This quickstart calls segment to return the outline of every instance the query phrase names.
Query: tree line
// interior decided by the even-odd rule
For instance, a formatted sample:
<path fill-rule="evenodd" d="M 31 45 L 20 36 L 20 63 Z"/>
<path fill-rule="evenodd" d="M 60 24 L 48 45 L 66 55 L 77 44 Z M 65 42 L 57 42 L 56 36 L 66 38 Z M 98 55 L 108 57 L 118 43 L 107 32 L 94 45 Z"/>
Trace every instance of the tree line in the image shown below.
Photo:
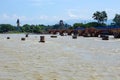
<path fill-rule="evenodd" d="M 60 20 L 59 23 L 52 25 L 44 25 L 38 24 L 40 25 L 34 25 L 24 24 L 23 26 L 17 27 L 10 24 L 0 24 L 0 33 L 15 32 L 20 32 L 35 33 L 47 33 L 49 29 L 75 29 L 79 27 L 87 28 L 89 27 L 93 27 L 104 26 L 102 27 L 106 26 L 120 26 L 120 14 L 116 14 L 114 18 L 113 17 L 113 22 L 109 25 L 108 25 L 104 22 L 106 22 L 108 18 L 106 11 L 103 11 L 99 12 L 101 11 L 96 11 L 95 14 L 94 12 L 92 17 L 95 21 L 96 19 L 96 22 L 80 23 L 74 23 L 73 26 L 70 25 L 66 23 L 65 24 L 63 20 Z"/>

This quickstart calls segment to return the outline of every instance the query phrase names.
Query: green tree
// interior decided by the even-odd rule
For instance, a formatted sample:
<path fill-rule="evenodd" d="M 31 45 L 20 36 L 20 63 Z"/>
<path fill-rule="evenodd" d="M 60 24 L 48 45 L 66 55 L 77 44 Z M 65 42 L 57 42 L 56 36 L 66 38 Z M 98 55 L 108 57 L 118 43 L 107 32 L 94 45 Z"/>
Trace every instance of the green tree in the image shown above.
<path fill-rule="evenodd" d="M 0 24 L 0 32 L 2 33 L 12 31 L 16 30 L 15 29 L 15 27 L 9 24 Z"/>
<path fill-rule="evenodd" d="M 84 27 L 86 26 L 82 23 L 74 23 L 73 26 L 74 29 L 80 27 Z"/>
<path fill-rule="evenodd" d="M 116 14 L 113 20 L 114 23 L 115 21 L 115 24 L 120 26 L 120 14 Z"/>
<path fill-rule="evenodd" d="M 35 26 L 33 30 L 34 33 L 41 33 L 41 28 L 39 26 Z"/>
<path fill-rule="evenodd" d="M 90 22 L 86 24 L 85 23 L 85 27 L 95 27 L 102 26 L 106 26 L 106 24 L 104 23 L 100 24 L 102 23 L 94 22 Z"/>
<path fill-rule="evenodd" d="M 24 26 L 23 24 L 22 31 L 25 32 L 30 32 L 30 28 L 31 29 L 29 24 L 25 24 Z"/>
<path fill-rule="evenodd" d="M 53 29 L 59 29 L 60 27 L 60 25 L 59 24 L 55 24 L 54 26 L 53 24 Z"/>
<path fill-rule="evenodd" d="M 68 28 L 72 26 L 70 25 L 66 23 L 65 22 L 64 27 L 66 29 L 70 29 Z"/>
<path fill-rule="evenodd" d="M 48 27 L 46 27 L 43 25 L 33 25 L 25 24 L 24 26 L 23 24 L 22 30 L 23 32 L 36 33 L 41 33 L 45 32 Z"/>
<path fill-rule="evenodd" d="M 44 33 L 45 31 L 45 26 L 43 25 L 33 25 L 33 32 L 36 33 Z"/>
<path fill-rule="evenodd" d="M 107 21 L 107 13 L 104 11 L 101 12 L 97 11 L 93 14 L 92 18 L 93 18 L 99 22 L 97 23 L 105 23 L 103 22 Z"/>

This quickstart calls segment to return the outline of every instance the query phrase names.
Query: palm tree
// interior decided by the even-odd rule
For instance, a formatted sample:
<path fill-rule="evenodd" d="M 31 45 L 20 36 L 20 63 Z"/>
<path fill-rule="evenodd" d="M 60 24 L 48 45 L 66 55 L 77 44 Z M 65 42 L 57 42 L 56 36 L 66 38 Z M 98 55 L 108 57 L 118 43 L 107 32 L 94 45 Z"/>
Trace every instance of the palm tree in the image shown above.
<path fill-rule="evenodd" d="M 120 14 L 116 14 L 113 20 L 114 23 L 115 21 L 115 24 L 120 26 Z"/>
<path fill-rule="evenodd" d="M 107 13 L 104 11 L 101 12 L 97 11 L 93 14 L 92 18 L 93 18 L 99 22 L 97 23 L 105 23 L 103 22 L 107 21 Z"/>

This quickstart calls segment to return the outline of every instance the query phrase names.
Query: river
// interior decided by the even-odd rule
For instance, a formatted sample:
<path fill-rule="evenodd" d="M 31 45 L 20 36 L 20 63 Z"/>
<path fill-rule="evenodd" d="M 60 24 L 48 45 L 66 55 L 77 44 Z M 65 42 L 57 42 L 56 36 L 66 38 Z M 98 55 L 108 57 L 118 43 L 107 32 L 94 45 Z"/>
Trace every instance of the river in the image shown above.
<path fill-rule="evenodd" d="M 110 40 L 101 40 L 101 38 L 91 38 L 79 37 L 76 39 L 72 39 L 72 37 L 70 36 L 62 36 L 56 35 L 59 37 L 55 38 L 51 38 L 50 36 L 52 35 L 43 35 L 41 36 L 45 36 L 45 43 L 41 43 L 39 42 L 40 38 L 41 35 L 30 34 L 28 38 L 27 37 L 25 41 L 21 41 L 21 37 L 25 37 L 25 34 L 0 34 L 0 80 L 120 80 L 120 39 L 114 39 L 111 35 Z M 10 39 L 6 39 L 6 37 L 10 37 Z"/>

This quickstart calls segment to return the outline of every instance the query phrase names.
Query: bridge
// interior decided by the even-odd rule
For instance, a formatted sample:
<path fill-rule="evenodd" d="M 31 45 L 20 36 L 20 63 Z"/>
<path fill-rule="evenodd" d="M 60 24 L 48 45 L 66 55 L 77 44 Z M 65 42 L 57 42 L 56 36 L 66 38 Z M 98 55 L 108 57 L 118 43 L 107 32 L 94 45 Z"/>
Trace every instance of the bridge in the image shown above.
<path fill-rule="evenodd" d="M 83 28 L 69 29 L 53 29 L 49 30 L 49 34 L 55 34 L 53 35 L 58 34 L 62 36 L 67 35 L 74 35 L 88 37 L 98 37 L 100 35 L 113 35 L 115 39 L 116 38 L 120 38 L 120 27 L 119 26 L 109 27 L 105 26 L 107 27 L 97 27 Z"/>

